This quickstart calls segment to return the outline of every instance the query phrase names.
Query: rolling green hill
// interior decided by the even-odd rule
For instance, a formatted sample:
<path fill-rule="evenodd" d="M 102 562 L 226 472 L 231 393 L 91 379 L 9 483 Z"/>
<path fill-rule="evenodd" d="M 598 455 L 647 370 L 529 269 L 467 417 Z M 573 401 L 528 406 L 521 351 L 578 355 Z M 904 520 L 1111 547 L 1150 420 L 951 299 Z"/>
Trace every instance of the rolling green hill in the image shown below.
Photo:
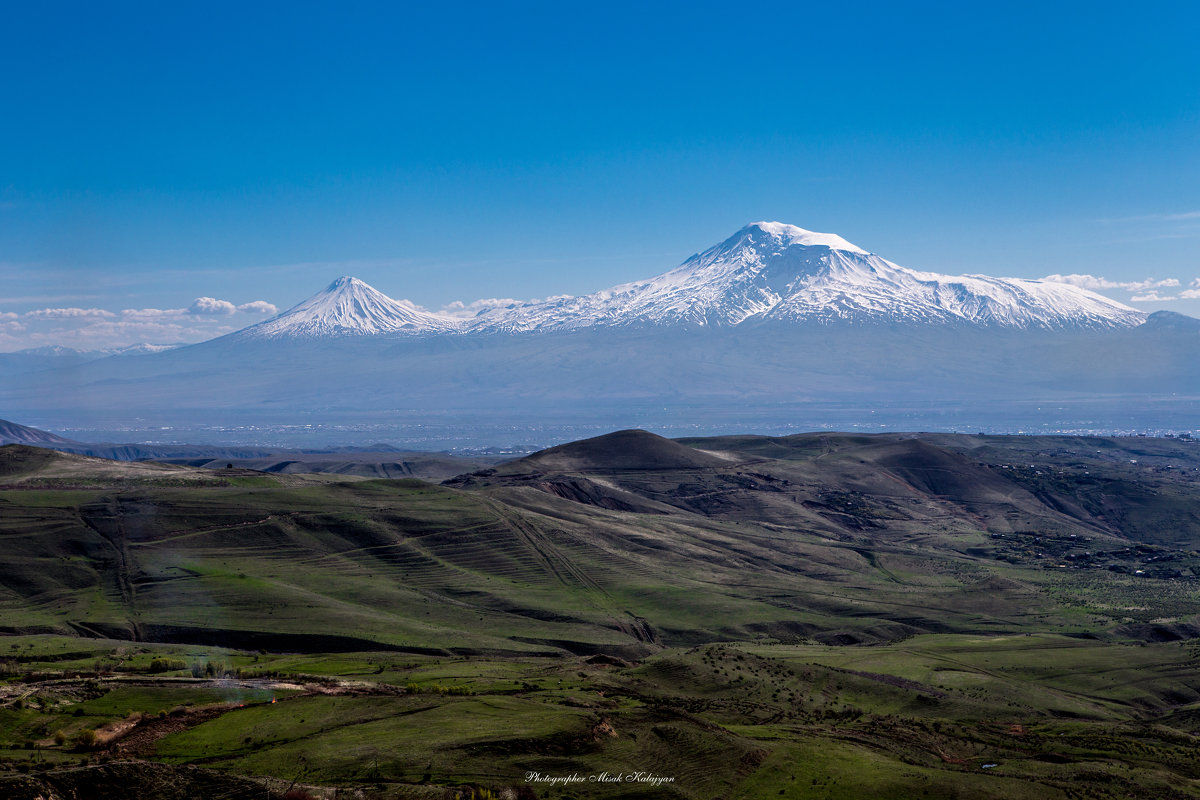
<path fill-rule="evenodd" d="M 0 627 L 0 665 L 10 680 L 0 688 L 0 763 L 28 767 L 19 780 L 30 792 L 69 791 L 60 766 L 39 775 L 24 759 L 119 758 L 213 767 L 221 775 L 271 776 L 312 787 L 364 786 L 385 796 L 439 796 L 437 786 L 514 787 L 542 796 L 815 797 L 1125 797 L 1138 786 L 1165 797 L 1200 794 L 1187 753 L 1195 750 L 1200 690 L 1194 638 L 1200 635 L 1200 445 L 1184 440 L 927 435 L 732 437 L 671 441 L 637 430 L 558 447 L 439 484 L 103 461 L 16 445 L 0 448 Z M 530 771 L 550 775 L 637 772 L 637 764 L 674 782 L 574 785 L 523 780 Z M 100 727 L 102 745 L 71 745 L 85 725 Z M 259 693 L 244 708 L 211 706 L 239 692 Z"/>

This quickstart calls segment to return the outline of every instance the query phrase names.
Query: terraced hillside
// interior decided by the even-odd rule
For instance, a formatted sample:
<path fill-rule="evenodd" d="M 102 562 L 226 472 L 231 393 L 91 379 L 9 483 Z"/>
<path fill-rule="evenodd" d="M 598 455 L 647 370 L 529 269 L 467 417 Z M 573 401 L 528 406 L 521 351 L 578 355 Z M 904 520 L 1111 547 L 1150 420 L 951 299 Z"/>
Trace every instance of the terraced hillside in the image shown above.
<path fill-rule="evenodd" d="M 439 484 L 110 462 L 16 445 L 0 448 L 0 623 L 11 647 L 0 641 L 0 664 L 12 683 L 0 685 L 0 732 L 30 794 L 71 790 L 58 765 L 68 759 L 140 759 L 214 767 L 221 774 L 282 778 L 309 788 L 354 786 L 386 796 L 435 796 L 451 787 L 512 787 L 541 796 L 814 797 L 1124 797 L 1137 786 L 1189 798 L 1199 792 L 1190 762 L 1200 698 L 1193 639 L 1200 635 L 1200 445 L 1186 440 L 1036 438 L 933 435 L 742 437 L 672 441 L 634 430 L 562 446 Z M 634 771 L 637 764 L 674 782 L 609 786 L 523 782 L 530 771 L 552 775 Z M 102 731 L 91 744 L 77 739 L 85 728 Z"/>

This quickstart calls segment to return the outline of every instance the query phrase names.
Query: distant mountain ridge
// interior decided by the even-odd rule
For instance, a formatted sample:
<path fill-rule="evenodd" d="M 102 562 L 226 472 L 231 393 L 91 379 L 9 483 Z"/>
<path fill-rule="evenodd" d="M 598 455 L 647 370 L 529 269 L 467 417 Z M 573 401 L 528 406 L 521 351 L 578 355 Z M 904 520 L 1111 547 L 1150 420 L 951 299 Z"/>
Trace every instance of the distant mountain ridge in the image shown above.
<path fill-rule="evenodd" d="M 946 324 L 1017 329 L 1111 329 L 1140 325 L 1147 315 L 1087 290 L 1068 284 L 977 275 L 950 276 L 904 268 L 856 246 L 836 234 L 820 233 L 777 222 L 756 222 L 662 275 L 585 295 L 492 309 L 468 320 L 422 310 L 410 302 L 394 300 L 355 277 L 343 276 L 310 298 L 275 317 L 230 335 L 238 339 L 306 339 L 379 336 L 462 335 L 568 331 L 592 328 L 728 328 L 757 323 Z"/>
<path fill-rule="evenodd" d="M 18 424 L 4 419 L 0 419 L 0 445 L 19 444 L 31 445 L 43 447 L 72 446 L 80 443 L 46 431 Z"/>
<path fill-rule="evenodd" d="M 1147 315 L 1095 293 L 1071 285 L 1042 281 L 972 275 L 950 276 L 904 268 L 857 247 L 836 234 L 818 233 L 778 222 L 757 222 L 746 226 L 725 241 L 689 259 L 675 269 L 648 280 L 626 284 L 589 295 L 491 311 L 475 319 L 466 330 L 476 332 L 566 330 L 590 327 L 650 326 L 731 327 L 753 323 L 840 323 L 960 324 L 1019 329 L 1108 329 L 1138 326 Z"/>
<path fill-rule="evenodd" d="M 1149 316 L 1079 287 L 1043 281 L 941 275 L 899 267 L 837 236 L 777 223 L 755 223 L 656 278 L 577 297 L 493 309 L 466 320 L 422 310 L 347 276 L 278 316 L 225 336 L 165 352 L 104 359 L 0 378 L 0 409 L 8 416 L 54 421 L 57 427 L 112 431 L 148 423 L 167 428 L 214 427 L 253 442 L 261 425 L 286 424 L 289 430 L 389 430 L 387 437 L 423 448 L 432 435 L 439 449 L 463 446 L 454 431 L 468 431 L 463 441 L 507 448 L 514 418 L 525 419 L 538 428 L 553 417 L 581 434 L 594 429 L 663 426 L 702 416 L 710 431 L 743 430 L 751 418 L 785 426 L 820 403 L 834 409 L 863 409 L 863 424 L 937 430 L 964 418 L 976 430 L 1021 428 L 1069 400 L 1057 429 L 1123 431 L 1151 413 L 1173 432 L 1200 402 L 1195 320 L 1179 315 Z M 804 424 L 825 425 L 820 414 Z"/>
<path fill-rule="evenodd" d="M 281 448 L 214 445 L 89 443 L 70 439 L 39 429 L 0 419 L 0 446 L 24 445 L 74 454 L 120 461 L 157 461 L 194 467 L 219 468 L 228 465 L 270 473 L 331 473 L 385 478 L 412 477 L 440 480 L 486 466 L 496 459 L 463 458 L 436 452 L 403 450 L 380 443 L 369 448 L 342 447 L 310 451 Z"/>
<path fill-rule="evenodd" d="M 84 351 L 58 345 L 44 346 L 0 354 L 0 381 L 5 377 L 40 371 L 74 366 L 111 357 L 130 357 L 168 351 L 184 345 L 178 344 L 158 344 L 140 343 L 121 347 Z"/>

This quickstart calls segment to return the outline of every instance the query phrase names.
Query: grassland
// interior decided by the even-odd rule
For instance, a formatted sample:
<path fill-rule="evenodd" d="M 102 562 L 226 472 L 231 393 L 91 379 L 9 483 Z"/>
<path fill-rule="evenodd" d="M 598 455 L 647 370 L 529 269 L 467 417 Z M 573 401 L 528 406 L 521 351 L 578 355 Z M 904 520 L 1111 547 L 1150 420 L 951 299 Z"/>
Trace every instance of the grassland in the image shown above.
<path fill-rule="evenodd" d="M 465 796 L 749 798 L 1196 797 L 1200 773 L 1194 765 L 1200 722 L 1197 471 L 1200 447 L 1183 441 L 1031 440 L 994 437 L 738 437 L 681 444 L 634 433 L 570 446 L 437 485 L 411 480 L 365 480 L 137 465 L 137 470 L 24 448 L 0 448 L 0 678 L 0 793 L 15 797 L 120 796 L 285 796 L 440 797 Z"/>

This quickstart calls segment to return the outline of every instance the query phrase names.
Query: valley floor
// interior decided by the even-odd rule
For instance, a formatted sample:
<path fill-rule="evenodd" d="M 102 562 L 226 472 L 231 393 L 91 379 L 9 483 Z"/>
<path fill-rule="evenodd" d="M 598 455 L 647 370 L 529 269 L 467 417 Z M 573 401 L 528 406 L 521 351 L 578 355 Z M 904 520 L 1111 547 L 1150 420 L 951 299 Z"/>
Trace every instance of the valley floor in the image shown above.
<path fill-rule="evenodd" d="M 511 658 L 445 658 L 379 653 L 292 656 L 44 636 L 11 637 L 5 644 L 7 681 L 0 692 L 0 789 L 7 798 L 65 797 L 82 788 L 85 796 L 189 796 L 202 783 L 219 797 L 461 797 L 479 796 L 749 798 L 1056 798 L 1197 797 L 1200 783 L 1194 755 L 1200 740 L 1200 646 L 1194 643 L 1115 644 L 1051 635 L 990 636 L 928 635 L 878 647 L 725 643 L 668 649 L 635 664 L 607 657 Z M 118 794 L 143 785 L 142 794 Z"/>

